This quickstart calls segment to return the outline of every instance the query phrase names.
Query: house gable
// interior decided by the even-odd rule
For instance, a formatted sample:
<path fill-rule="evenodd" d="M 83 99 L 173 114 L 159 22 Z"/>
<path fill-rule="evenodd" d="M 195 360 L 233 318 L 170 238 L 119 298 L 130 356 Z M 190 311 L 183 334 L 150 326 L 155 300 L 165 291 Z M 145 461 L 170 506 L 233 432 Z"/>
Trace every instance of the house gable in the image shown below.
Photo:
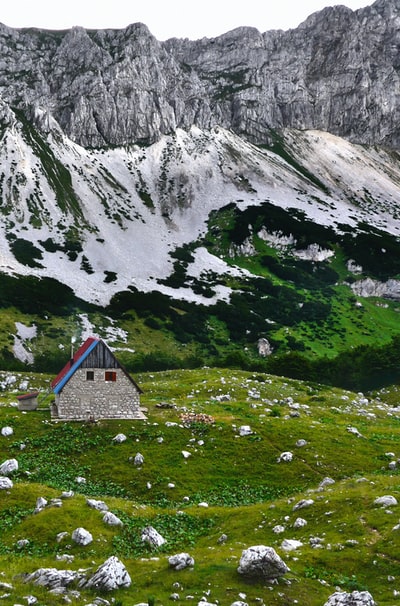
<path fill-rule="evenodd" d="M 121 369 L 140 394 L 142 391 L 123 366 L 118 361 L 111 351 L 101 339 L 90 337 L 85 342 L 77 351 L 69 362 L 63 368 L 51 384 L 53 390 L 55 394 L 59 394 L 67 383 L 79 368 L 96 369 L 94 368 L 111 369 Z"/>
<path fill-rule="evenodd" d="M 117 360 L 113 353 L 101 339 L 90 337 L 77 351 L 56 377 L 51 384 L 55 395 L 55 401 L 52 405 L 51 410 L 52 419 L 57 420 L 129 419 L 146 419 L 140 407 L 140 395 L 142 391 L 126 370 Z"/>

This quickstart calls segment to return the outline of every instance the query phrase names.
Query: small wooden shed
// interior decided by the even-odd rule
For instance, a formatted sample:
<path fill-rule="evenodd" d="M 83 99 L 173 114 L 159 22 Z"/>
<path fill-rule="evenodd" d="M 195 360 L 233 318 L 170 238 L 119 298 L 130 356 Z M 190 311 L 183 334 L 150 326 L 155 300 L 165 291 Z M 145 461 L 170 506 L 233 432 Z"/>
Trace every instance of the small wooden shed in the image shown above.
<path fill-rule="evenodd" d="M 91 336 L 85 341 L 51 383 L 52 389 L 55 395 L 55 401 L 51 406 L 51 416 L 53 420 L 83 420 L 87 421 L 102 419 L 146 419 L 140 408 L 140 394 L 143 392 L 126 370 L 118 361 L 113 353 L 103 340 Z"/>

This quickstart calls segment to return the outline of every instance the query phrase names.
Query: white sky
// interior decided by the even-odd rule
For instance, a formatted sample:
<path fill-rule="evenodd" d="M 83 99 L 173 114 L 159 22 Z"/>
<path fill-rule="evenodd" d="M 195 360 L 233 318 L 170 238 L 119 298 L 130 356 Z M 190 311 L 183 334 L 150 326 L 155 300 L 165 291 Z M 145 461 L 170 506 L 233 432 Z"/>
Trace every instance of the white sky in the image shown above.
<path fill-rule="evenodd" d="M 113 28 L 123 28 L 132 23 L 139 22 L 145 23 L 156 38 L 162 40 L 172 37 L 196 39 L 204 36 L 214 37 L 240 26 L 253 26 L 262 32 L 273 29 L 287 29 L 296 27 L 311 14 L 327 6 L 342 4 L 354 10 L 373 4 L 372 0 L 205 0 L 114 0 L 69 0 L 60 2 L 56 0 L 0 0 L 0 22 L 10 27 L 36 27 L 50 29 L 66 29 L 76 25 L 94 29 Z"/>

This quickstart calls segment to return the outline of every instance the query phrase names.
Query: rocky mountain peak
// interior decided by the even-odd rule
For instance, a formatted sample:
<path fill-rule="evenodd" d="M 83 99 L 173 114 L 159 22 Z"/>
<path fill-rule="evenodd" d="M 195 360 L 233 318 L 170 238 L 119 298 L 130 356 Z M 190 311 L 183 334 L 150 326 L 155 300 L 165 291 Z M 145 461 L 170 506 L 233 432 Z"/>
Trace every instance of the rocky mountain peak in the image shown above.
<path fill-rule="evenodd" d="M 255 28 L 241 26 L 214 39 L 157 41 L 145 24 L 135 23 L 122 30 L 85 30 L 82 26 L 59 32 L 31 29 L 18 30 L 0 26 L 0 93 L 8 105 L 22 109 L 38 104 L 47 108 L 69 137 L 84 146 L 95 147 L 140 142 L 150 143 L 178 128 L 188 129 L 193 125 L 206 130 L 220 124 L 258 144 L 268 142 L 271 131 L 287 127 L 302 129 L 317 128 L 345 137 L 354 142 L 383 144 L 397 148 L 400 144 L 400 109 L 397 102 L 399 79 L 398 35 L 400 15 L 398 3 L 393 0 L 379 0 L 371 6 L 354 11 L 342 6 L 329 7 L 312 15 L 296 29 L 261 33 Z"/>

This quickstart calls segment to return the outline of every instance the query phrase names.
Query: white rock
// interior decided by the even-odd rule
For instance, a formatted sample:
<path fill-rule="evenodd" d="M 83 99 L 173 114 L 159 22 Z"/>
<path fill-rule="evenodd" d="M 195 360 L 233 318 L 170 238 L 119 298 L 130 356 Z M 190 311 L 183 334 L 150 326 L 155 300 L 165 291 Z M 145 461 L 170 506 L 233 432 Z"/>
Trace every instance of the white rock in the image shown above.
<path fill-rule="evenodd" d="M 14 432 L 12 428 L 8 426 L 6 426 L 1 429 L 1 435 L 5 437 L 7 437 L 13 435 Z"/>
<path fill-rule="evenodd" d="M 301 528 L 307 525 L 307 521 L 304 519 L 300 517 L 298 517 L 295 521 L 293 525 L 294 528 Z"/>
<path fill-rule="evenodd" d="M 281 548 L 285 551 L 292 551 L 297 549 L 303 546 L 303 543 L 300 541 L 292 539 L 284 539 L 281 544 Z"/>
<path fill-rule="evenodd" d="M 320 489 L 324 488 L 327 486 L 334 484 L 335 482 L 332 478 L 328 477 L 326 477 L 320 482 L 319 487 Z"/>
<path fill-rule="evenodd" d="M 176 570 L 181 570 L 185 568 L 190 567 L 194 565 L 194 559 L 187 553 L 183 552 L 183 553 L 176 554 L 168 558 L 169 565 Z"/>
<path fill-rule="evenodd" d="M 127 438 L 125 434 L 122 433 L 118 433 L 113 439 L 114 442 L 117 443 L 121 443 L 127 440 Z"/>
<path fill-rule="evenodd" d="M 305 446 L 307 445 L 307 441 L 304 439 L 298 439 L 296 443 L 296 447 L 300 448 Z"/>
<path fill-rule="evenodd" d="M 111 512 L 106 512 L 103 517 L 103 522 L 109 525 L 114 526 L 123 526 L 123 522 L 114 514 Z"/>
<path fill-rule="evenodd" d="M 144 461 L 144 457 L 141 453 L 137 453 L 134 458 L 134 464 L 135 466 L 139 466 L 143 465 Z"/>
<path fill-rule="evenodd" d="M 277 525 L 273 527 L 272 530 L 275 534 L 280 534 L 284 532 L 285 531 L 285 527 L 281 525 Z"/>
<path fill-rule="evenodd" d="M 291 462 L 293 459 L 293 455 L 291 452 L 287 451 L 282 453 L 281 453 L 279 457 L 278 458 L 278 462 Z"/>
<path fill-rule="evenodd" d="M 298 502 L 298 503 L 294 505 L 293 510 L 293 511 L 297 511 L 296 510 L 308 507 L 314 504 L 314 500 L 312 499 L 303 499 Z"/>
<path fill-rule="evenodd" d="M 37 513 L 41 511 L 45 508 L 48 503 L 48 501 L 43 497 L 38 497 L 36 501 L 35 513 Z"/>
<path fill-rule="evenodd" d="M 131 579 L 130 576 L 122 562 L 116 556 L 111 556 L 99 567 L 92 577 L 80 583 L 80 587 L 94 588 L 99 591 L 111 591 L 119 588 L 130 587 L 131 583 Z"/>
<path fill-rule="evenodd" d="M 387 507 L 394 506 L 398 504 L 397 500 L 394 496 L 390 495 L 384 495 L 384 496 L 376 498 L 374 502 L 374 505 L 379 505 L 383 507 Z"/>
<path fill-rule="evenodd" d="M 336 592 L 330 596 L 324 606 L 377 606 L 371 594 L 367 591 L 353 591 L 352 593 L 340 592 Z"/>
<path fill-rule="evenodd" d="M 142 530 L 141 538 L 143 542 L 147 542 L 153 547 L 159 547 L 165 543 L 165 539 L 160 535 L 156 529 L 151 526 L 148 526 Z"/>
<path fill-rule="evenodd" d="M 18 461 L 15 459 L 9 459 L 5 461 L 0 465 L 0 475 L 7 476 L 14 472 L 18 470 Z"/>
<path fill-rule="evenodd" d="M 88 498 L 86 502 L 88 506 L 99 511 L 108 511 L 108 507 L 105 502 L 101 500 L 97 500 Z"/>
<path fill-rule="evenodd" d="M 348 428 L 347 426 L 347 431 L 352 434 L 358 437 L 363 437 L 361 433 L 359 432 L 357 428 L 349 426 Z"/>
<path fill-rule="evenodd" d="M 11 479 L 7 477 L 3 476 L 0 476 L 0 490 L 7 490 L 12 488 L 13 487 L 13 483 Z"/>
<path fill-rule="evenodd" d="M 192 454 L 188 451 L 184 450 L 183 449 L 182 454 L 185 459 L 188 459 L 191 455 Z"/>
<path fill-rule="evenodd" d="M 253 546 L 243 551 L 237 571 L 241 574 L 251 577 L 262 577 L 265 579 L 275 579 L 280 577 L 287 573 L 289 569 L 285 563 L 275 551 L 272 547 L 261 545 Z"/>
<path fill-rule="evenodd" d="M 244 425 L 239 427 L 239 435 L 242 436 L 252 435 L 254 433 L 249 425 Z"/>
<path fill-rule="evenodd" d="M 76 542 L 77 544 L 82 545 L 84 546 L 89 544 L 93 541 L 93 537 L 91 533 L 83 528 L 82 527 L 78 527 L 73 531 L 72 536 L 72 540 Z"/>

